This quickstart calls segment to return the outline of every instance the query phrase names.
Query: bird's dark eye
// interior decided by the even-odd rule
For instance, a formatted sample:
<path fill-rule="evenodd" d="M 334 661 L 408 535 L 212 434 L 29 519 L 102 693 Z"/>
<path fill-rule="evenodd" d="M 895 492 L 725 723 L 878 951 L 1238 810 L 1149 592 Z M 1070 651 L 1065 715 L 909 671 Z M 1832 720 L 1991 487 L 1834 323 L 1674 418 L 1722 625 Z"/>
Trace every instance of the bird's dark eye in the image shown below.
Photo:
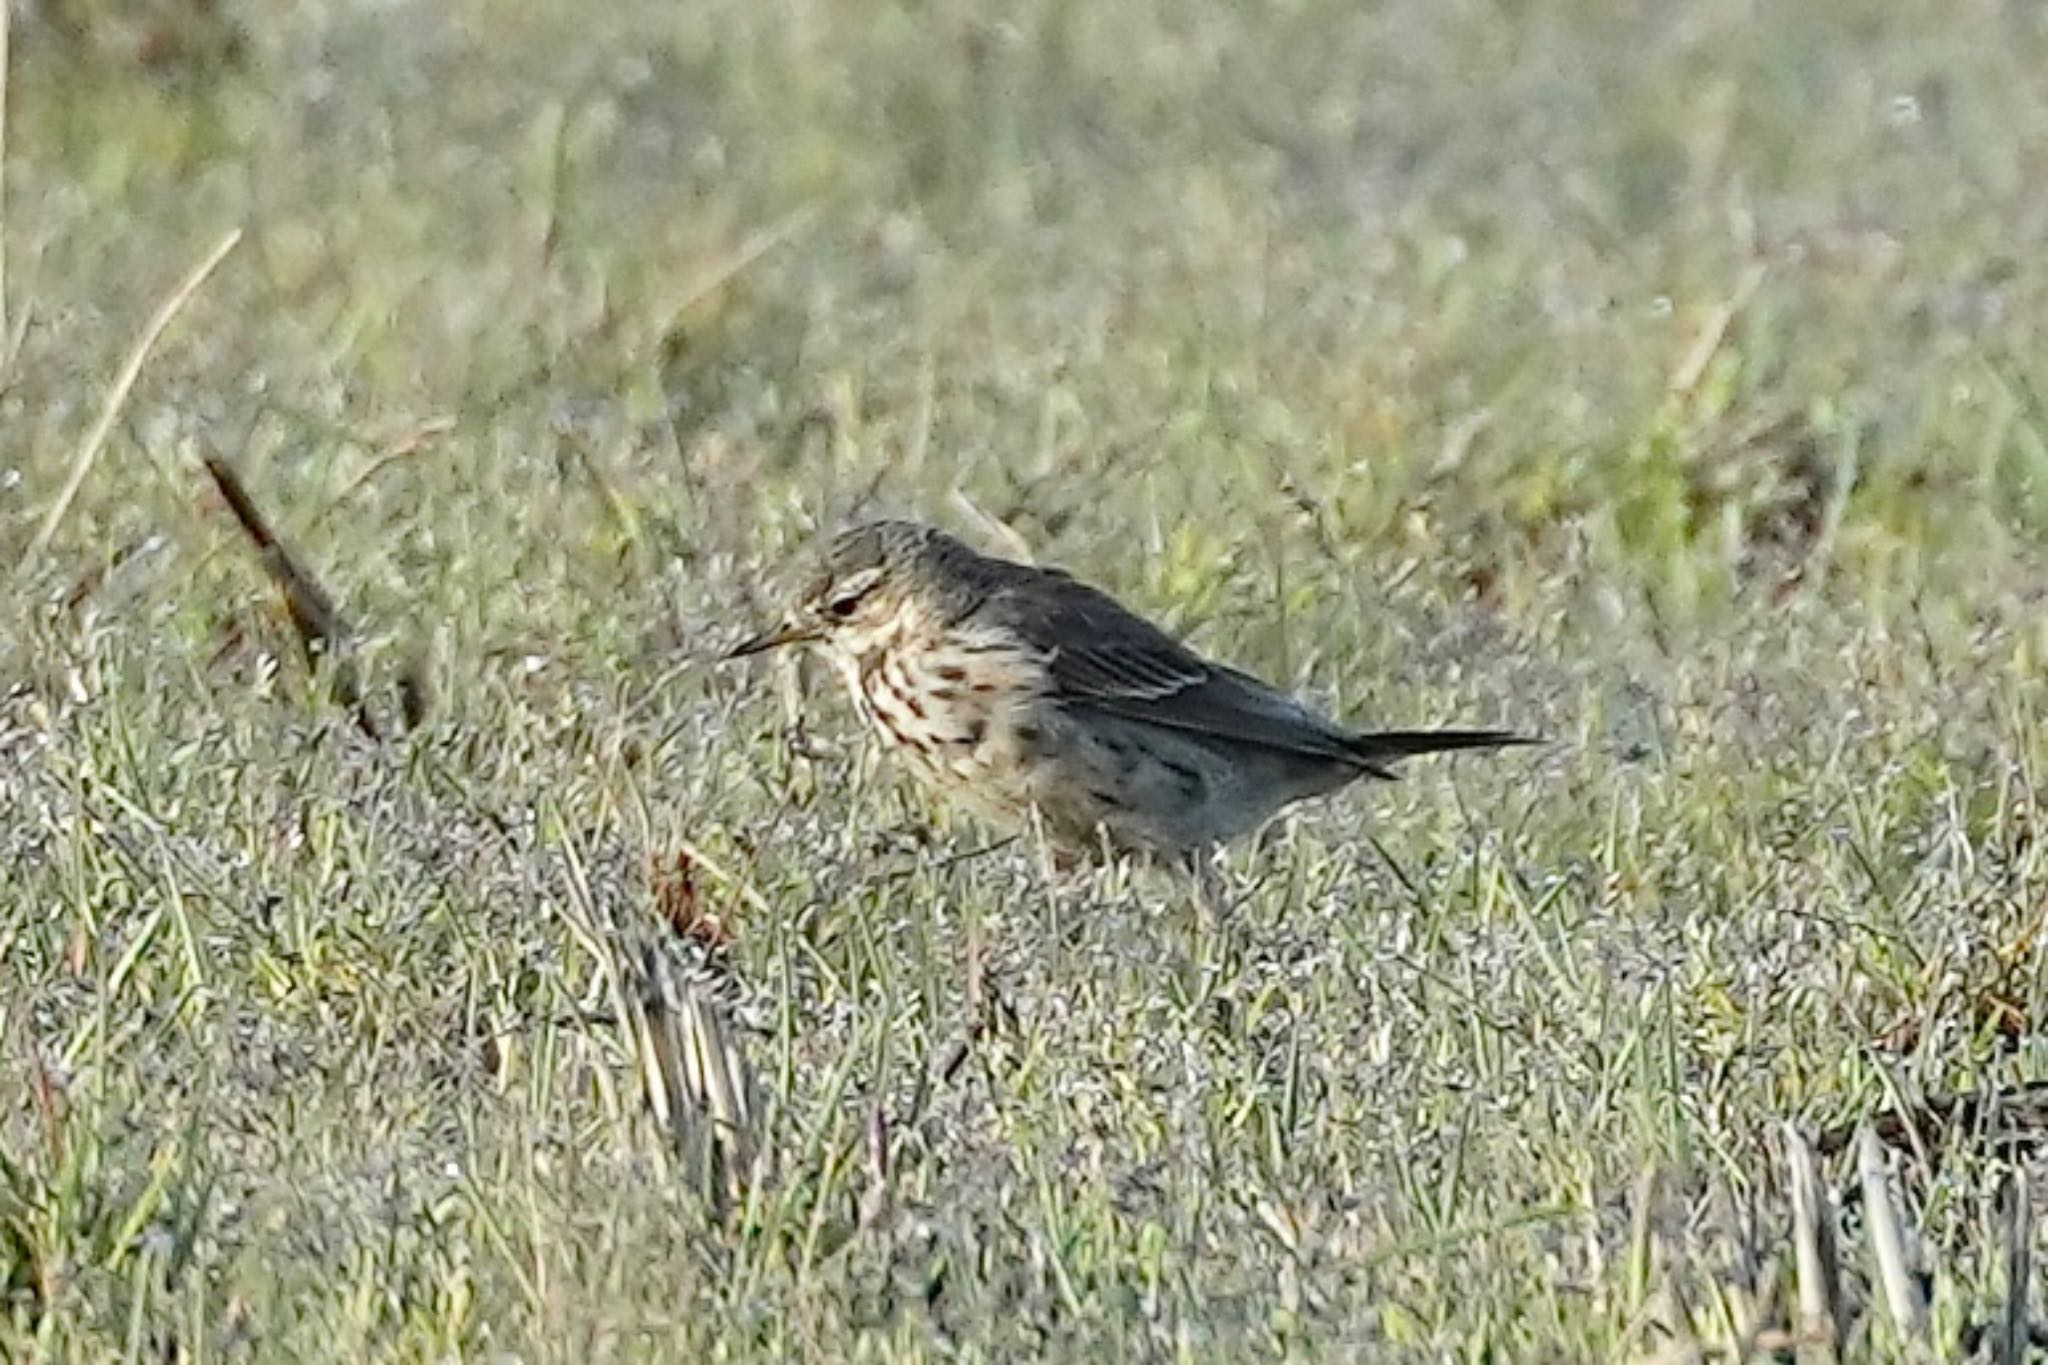
<path fill-rule="evenodd" d="M 834 621 L 843 622 L 852 619 L 863 602 L 877 587 L 882 576 L 877 569 L 864 569 L 824 583 L 817 592 L 821 603 L 817 609 L 822 615 Z"/>

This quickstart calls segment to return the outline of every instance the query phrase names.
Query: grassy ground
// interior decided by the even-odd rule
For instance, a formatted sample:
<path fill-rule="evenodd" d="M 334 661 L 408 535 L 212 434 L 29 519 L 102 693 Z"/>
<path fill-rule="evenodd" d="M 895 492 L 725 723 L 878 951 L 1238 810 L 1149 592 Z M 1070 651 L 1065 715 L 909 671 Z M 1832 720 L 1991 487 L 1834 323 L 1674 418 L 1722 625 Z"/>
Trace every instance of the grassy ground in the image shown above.
<path fill-rule="evenodd" d="M 2048 678 L 2048 15 L 2024 2 L 1684 6 L 1536 0 L 886 4 L 884 0 L 249 6 L 244 14 L 74 1 L 17 20 L 7 129 L 6 370 L 0 389 L 0 1195 L 0 1357 L 539 1359 L 830 1357 L 1685 1359 L 1795 1318 L 1783 1136 L 1917 1115 L 1893 1172 L 1931 1294 L 1931 1351 L 1975 1350 L 2010 1298 L 1998 1192 L 2010 1155 L 1975 1126 L 1928 1124 L 1929 1100 L 2041 1080 Z M 1417 765 L 1410 780 L 1310 808 L 1237 857 L 1235 934 L 1202 936 L 1174 884 L 1120 871 L 1055 891 L 1028 852 L 930 804 L 874 759 L 821 674 L 704 662 L 762 613 L 766 575 L 822 527 L 885 508 L 986 537 L 985 515 L 1222 654 L 1370 723 L 1509 723 L 1555 741 L 1533 754 Z M 758 1084 L 760 1164 L 718 1199 L 650 1121 L 626 970 L 650 942 L 721 1000 Z M 375 745 L 305 672 L 273 592 L 198 464 L 229 460 L 356 623 L 377 701 L 410 668 L 432 697 L 424 727 Z M 231 227 L 246 235 L 173 321 L 46 545 L 37 535 L 148 313 Z M 1851 1158 L 1833 1154 L 1851 1354 L 1911 1358 L 1874 1300 Z M 717 920 L 728 948 L 674 937 L 663 917 Z"/>

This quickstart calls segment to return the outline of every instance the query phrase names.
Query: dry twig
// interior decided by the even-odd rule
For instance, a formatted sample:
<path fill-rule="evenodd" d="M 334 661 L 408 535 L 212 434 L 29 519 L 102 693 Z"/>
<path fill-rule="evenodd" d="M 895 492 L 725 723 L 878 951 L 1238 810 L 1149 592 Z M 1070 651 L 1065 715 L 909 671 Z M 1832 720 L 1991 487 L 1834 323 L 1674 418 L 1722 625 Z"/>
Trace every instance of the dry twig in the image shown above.
<path fill-rule="evenodd" d="M 2032 1230 L 2026 1173 L 2021 1168 L 2007 1172 L 1998 1200 L 2002 1212 L 2008 1301 L 1994 1341 L 1993 1354 L 1996 1365 L 2023 1365 L 2030 1345 L 2027 1301 L 2030 1275 L 2030 1241 Z"/>
<path fill-rule="evenodd" d="M 1890 1199 L 1884 1150 L 1873 1131 L 1866 1127 L 1860 1132 L 1857 1145 L 1859 1173 L 1863 1194 L 1865 1219 L 1885 1301 L 1901 1339 L 1917 1342 L 1924 1336 L 1926 1307 L 1912 1272 L 1903 1221 Z"/>
<path fill-rule="evenodd" d="M 236 518 L 256 548 L 266 573 L 279 589 L 309 668 L 317 670 L 325 659 L 331 668 L 330 683 L 335 699 L 350 710 L 359 728 L 372 740 L 382 740 L 384 734 L 365 702 L 354 661 L 350 656 L 353 633 L 328 594 L 284 544 L 256 506 L 232 468 L 219 458 L 207 457 L 204 465 Z"/>
<path fill-rule="evenodd" d="M 1840 1309 L 1840 1281 L 1833 1206 L 1811 1147 L 1795 1125 L 1787 1123 L 1784 1130 L 1785 1152 L 1793 1207 L 1794 1235 L 1800 1321 L 1798 1325 L 1800 1340 L 1828 1358 L 1839 1358 L 1843 1337 Z"/>
<path fill-rule="evenodd" d="M 756 1139 L 757 1089 L 752 1070 L 714 1000 L 694 983 L 678 979 L 665 957 L 650 946 L 642 952 L 638 1000 L 641 1013 L 636 1030 L 650 1106 L 669 1133 L 678 1156 L 695 1175 L 721 1218 L 745 1198 L 749 1182 L 755 1177 L 759 1150 Z"/>

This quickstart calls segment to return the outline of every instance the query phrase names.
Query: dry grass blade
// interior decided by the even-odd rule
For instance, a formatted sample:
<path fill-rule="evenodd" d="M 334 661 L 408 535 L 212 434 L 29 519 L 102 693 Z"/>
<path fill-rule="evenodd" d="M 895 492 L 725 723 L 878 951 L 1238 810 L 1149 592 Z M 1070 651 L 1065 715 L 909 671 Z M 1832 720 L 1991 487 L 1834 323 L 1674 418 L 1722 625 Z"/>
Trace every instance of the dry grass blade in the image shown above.
<path fill-rule="evenodd" d="M 1971 1148 L 2017 1158 L 2039 1147 L 2048 1131 L 2048 1082 L 2032 1081 L 1932 1096 L 1913 1106 L 1901 1105 L 1871 1121 L 1874 1134 L 1884 1144 L 1902 1149 L 1931 1166 L 1939 1149 L 1960 1134 Z M 1846 1150 L 1857 1130 L 1842 1124 L 1821 1134 L 1817 1144 L 1822 1153 L 1831 1156 Z"/>
<path fill-rule="evenodd" d="M 757 1089 L 751 1068 L 717 1004 L 694 983 L 679 979 L 665 957 L 650 947 L 643 952 L 639 1001 L 642 1013 L 643 1073 L 652 1109 L 666 1126 L 676 1152 L 723 1217 L 745 1195 L 759 1152 L 756 1140 Z"/>
<path fill-rule="evenodd" d="M 1795 1126 L 1788 1123 L 1784 1129 L 1785 1154 L 1793 1206 L 1800 1340 L 1818 1358 L 1838 1357 L 1843 1337 L 1840 1316 L 1840 1280 L 1833 1209 L 1811 1147 Z"/>
<path fill-rule="evenodd" d="M 992 546 L 996 553 L 1026 564 L 1036 563 L 1029 541 L 1010 524 L 979 506 L 963 490 L 955 489 L 950 496 L 953 506 L 975 525 L 977 532 Z"/>
<path fill-rule="evenodd" d="M 1903 1220 L 1890 1199 L 1884 1150 L 1873 1131 L 1866 1127 L 1860 1132 L 1857 1143 L 1859 1174 L 1871 1247 L 1888 1310 L 1901 1339 L 1915 1342 L 1925 1336 L 1926 1306 L 1910 1265 L 1909 1249 Z"/>
<path fill-rule="evenodd" d="M 329 664 L 332 691 L 337 701 L 350 710 L 359 728 L 372 740 L 382 740 L 383 732 L 365 703 L 354 661 L 348 656 L 353 633 L 336 608 L 331 597 L 281 541 L 260 511 L 231 467 L 216 457 L 207 457 L 204 465 L 236 518 L 257 549 L 265 572 L 279 589 L 309 668 L 317 670 L 325 659 Z"/>
<path fill-rule="evenodd" d="M 1639 1174 L 1633 1193 L 1627 1256 L 1625 1293 L 1629 1311 L 1633 1315 L 1642 1312 L 1649 1296 L 1654 1270 L 1654 1217 L 1659 1185 L 1659 1174 L 1656 1166 L 1650 1163 Z"/>
<path fill-rule="evenodd" d="M 868 1186 L 861 1199 L 859 1225 L 864 1231 L 878 1226 L 887 1214 L 890 1206 L 891 1134 L 887 1112 L 877 1105 L 871 1112 L 867 1129 L 867 1166 Z"/>
<path fill-rule="evenodd" d="M 1760 262 L 1752 262 L 1739 278 L 1731 295 L 1711 310 L 1695 335 L 1694 342 L 1669 380 L 1668 389 L 1675 397 L 1689 397 L 1698 387 L 1714 357 L 1722 349 L 1731 326 L 1747 306 L 1766 277 L 1766 267 Z"/>
<path fill-rule="evenodd" d="M 760 259 L 792 238 L 812 221 L 814 210 L 807 206 L 789 212 L 771 226 L 750 235 L 734 250 L 718 260 L 689 284 L 667 310 L 669 319 L 679 318 L 704 299 L 744 272 Z"/>
<path fill-rule="evenodd" d="M 743 876 L 709 855 L 700 847 L 688 839 L 680 839 L 675 843 L 678 855 L 689 860 L 691 866 L 702 871 L 740 898 L 749 909 L 758 915 L 767 916 L 772 914 L 772 909 L 763 894 Z"/>
<path fill-rule="evenodd" d="M 1994 1359 L 1998 1365 L 2021 1365 L 2028 1353 L 2030 1334 L 2027 1305 L 2030 1276 L 2030 1241 L 2032 1229 L 2026 1173 L 2021 1168 L 2007 1172 L 1999 1196 L 2003 1227 L 2008 1300 L 1994 1340 Z"/>
<path fill-rule="evenodd" d="M 175 317 L 240 240 L 243 232 L 238 228 L 226 234 L 200 263 L 161 302 L 138 337 L 114 383 L 108 389 L 95 422 L 75 454 L 65 483 L 49 508 L 17 568 L 20 572 L 44 551 L 81 488 L 156 343 Z"/>
<path fill-rule="evenodd" d="M 309 524 L 318 525 L 358 495 L 389 467 L 416 456 L 433 440 L 455 429 L 455 418 L 444 416 L 437 416 L 417 422 L 383 443 L 376 457 L 314 515 Z"/>

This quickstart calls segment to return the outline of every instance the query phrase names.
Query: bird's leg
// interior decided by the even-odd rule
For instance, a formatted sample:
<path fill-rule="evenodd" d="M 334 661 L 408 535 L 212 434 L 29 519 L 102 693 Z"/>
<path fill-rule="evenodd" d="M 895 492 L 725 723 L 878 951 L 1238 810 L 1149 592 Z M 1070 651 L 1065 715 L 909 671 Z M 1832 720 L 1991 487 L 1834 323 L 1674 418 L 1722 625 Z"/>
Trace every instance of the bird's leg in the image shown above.
<path fill-rule="evenodd" d="M 1196 913 L 1189 965 L 1192 974 L 1187 998 L 1190 1010 L 1206 1018 L 1213 1011 L 1226 1008 L 1241 981 L 1245 963 L 1244 927 L 1232 917 L 1228 883 L 1216 848 L 1190 850 L 1183 863 L 1192 880 Z"/>
<path fill-rule="evenodd" d="M 1076 921 L 1067 913 L 1070 903 L 1082 890 L 1085 862 L 1049 835 L 1041 810 L 1035 805 L 1030 808 L 1027 818 L 1029 833 L 1037 849 L 1041 884 L 1045 889 L 1048 912 L 1047 924 L 1055 941 L 1063 944 Z"/>
<path fill-rule="evenodd" d="M 1216 851 L 1208 847 L 1192 850 L 1186 855 L 1187 867 L 1193 881 L 1194 900 L 1200 926 L 1205 930 L 1219 929 L 1224 925 L 1229 907 L 1227 893 L 1221 869 L 1216 865 Z"/>
<path fill-rule="evenodd" d="M 1224 886 L 1211 849 L 1198 849 L 1191 852 L 1188 860 L 1193 882 L 1195 908 L 1194 957 L 1198 984 L 1195 997 L 1205 1009 L 1220 981 L 1223 965 L 1216 953 L 1228 931 Z"/>

